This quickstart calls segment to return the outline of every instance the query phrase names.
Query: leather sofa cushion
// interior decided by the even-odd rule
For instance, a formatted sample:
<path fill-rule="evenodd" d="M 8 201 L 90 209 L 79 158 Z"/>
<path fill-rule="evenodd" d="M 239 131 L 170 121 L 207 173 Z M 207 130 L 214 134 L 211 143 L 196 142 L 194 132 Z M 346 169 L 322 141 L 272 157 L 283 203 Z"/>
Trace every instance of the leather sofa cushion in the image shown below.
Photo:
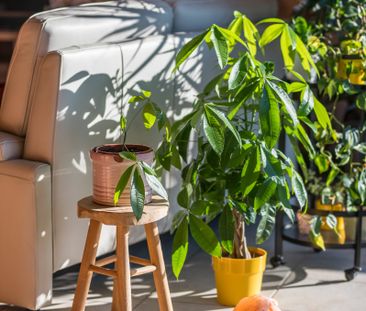
<path fill-rule="evenodd" d="M 3 132 L 0 132 L 0 161 L 4 161 L 14 159 L 18 159 L 22 157 L 24 142 L 24 138 Z"/>
<path fill-rule="evenodd" d="M 19 305 L 29 309 L 36 310 L 49 301 L 52 293 L 52 251 L 51 196 L 50 166 L 46 164 L 23 160 L 0 161 L 0 236 L 1 258 L 0 272 L 1 278 L 0 284 L 1 302 L 3 303 Z"/>
<path fill-rule="evenodd" d="M 130 38 L 145 37 L 156 34 L 166 34 L 171 32 L 173 19 L 172 10 L 169 4 L 161 0 L 140 1 L 136 0 L 113 1 L 54 10 L 37 14 L 30 18 L 21 28 L 15 48 L 9 70 L 0 113 L 0 130 L 24 137 L 30 107 L 29 103 L 34 84 L 38 77 L 38 68 L 42 59 L 48 52 L 67 47 L 104 42 L 122 41 Z"/>
<path fill-rule="evenodd" d="M 174 8 L 174 32 L 181 32 L 202 31 L 214 23 L 219 25 L 226 26 L 233 18 L 233 11 L 237 10 L 245 14 L 254 21 L 269 17 L 275 17 L 277 13 L 277 4 L 276 0 L 257 0 L 255 1 L 241 0 L 176 0 L 167 0 Z"/>

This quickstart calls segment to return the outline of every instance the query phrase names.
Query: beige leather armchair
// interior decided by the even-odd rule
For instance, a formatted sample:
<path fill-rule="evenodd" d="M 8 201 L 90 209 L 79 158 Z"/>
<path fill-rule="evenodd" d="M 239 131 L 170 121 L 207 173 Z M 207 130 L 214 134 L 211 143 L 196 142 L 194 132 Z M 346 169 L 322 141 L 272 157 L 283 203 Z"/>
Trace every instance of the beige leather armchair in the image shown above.
<path fill-rule="evenodd" d="M 10 66 L 0 114 L 0 301 L 32 309 L 38 309 L 52 300 L 52 273 L 79 262 L 84 245 L 87 223 L 76 218 L 76 202 L 82 197 L 91 194 L 90 162 L 88 152 L 92 146 L 119 140 L 118 124 L 120 105 L 127 102 L 130 90 L 137 87 L 150 89 L 155 94 L 162 94 L 155 100 L 168 111 L 172 119 L 187 112 L 192 98 L 205 81 L 214 75 L 216 69 L 211 60 L 214 54 L 204 51 L 208 56 L 203 64 L 197 65 L 203 54 L 198 54 L 185 64 L 182 71 L 173 77 L 171 71 L 177 49 L 194 35 L 185 30 L 201 31 L 211 20 L 202 20 L 202 25 L 195 21 L 194 29 L 183 29 L 185 23 L 193 27 L 187 11 L 190 2 L 186 0 L 171 5 L 161 0 L 130 0 L 121 2 L 110 2 L 56 10 L 35 15 L 21 29 Z M 127 140 L 156 146 L 159 140 L 157 133 L 147 133 L 139 122 L 134 121 Z M 115 246 L 114 231 L 105 226 L 102 233 L 99 255 L 112 251 Z M 172 199 L 172 211 L 176 206 L 174 199 L 178 185 L 175 173 L 164 178 Z M 243 9 L 241 2 L 231 0 L 228 5 L 216 4 L 222 10 Z M 169 228 L 173 212 L 159 224 L 163 232 Z M 208 2 L 214 3 L 220 0 L 196 0 L 196 9 L 204 9 Z M 131 243 L 142 240 L 141 231 L 137 228 L 131 235 Z M 130 118 L 134 112 L 125 105 L 124 111 Z M 222 15 L 221 22 L 226 23 L 229 17 Z"/>

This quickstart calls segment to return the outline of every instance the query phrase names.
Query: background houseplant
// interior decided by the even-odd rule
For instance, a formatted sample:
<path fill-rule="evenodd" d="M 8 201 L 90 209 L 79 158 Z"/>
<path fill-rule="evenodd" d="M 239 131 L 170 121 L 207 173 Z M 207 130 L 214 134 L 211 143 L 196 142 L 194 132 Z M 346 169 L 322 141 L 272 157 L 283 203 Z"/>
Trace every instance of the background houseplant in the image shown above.
<path fill-rule="evenodd" d="M 319 189 L 312 193 L 322 198 L 322 206 L 330 209 L 339 210 L 339 205 L 343 204 L 343 209 L 351 210 L 365 204 L 361 191 L 364 186 L 363 173 L 365 149 L 364 139 L 365 125 L 363 115 L 366 108 L 365 102 L 364 81 L 366 34 L 366 18 L 365 1 L 345 1 L 341 0 L 333 1 L 324 0 L 320 1 L 310 1 L 304 12 L 307 18 L 299 17 L 294 20 L 294 28 L 298 34 L 307 44 L 318 69 L 319 75 L 317 83 L 313 86 L 313 90 L 319 94 L 323 102 L 328 102 L 328 108 L 334 130 L 332 132 L 321 128 L 313 128 L 316 150 L 317 154 L 314 158 L 314 170 L 317 174 Z M 312 223 L 312 237 L 319 237 L 321 218 L 315 217 Z M 323 221 L 330 227 L 337 228 L 336 218 L 331 214 Z M 340 234 L 340 241 L 344 241 Z M 347 222 L 354 221 L 346 219 Z"/>
<path fill-rule="evenodd" d="M 314 109 L 320 127 L 331 128 L 330 121 L 324 107 L 315 97 L 302 76 L 293 71 L 298 80 L 290 85 L 273 75 L 274 65 L 270 62 L 262 62 L 257 59 L 258 46 L 262 48 L 279 37 L 286 70 L 291 71 L 296 57 L 300 59 L 303 68 L 308 72 L 315 66 L 311 57 L 304 44 L 291 28 L 280 19 L 265 19 L 260 23 L 268 25 L 261 36 L 254 24 L 243 14 L 235 11 L 235 18 L 227 29 L 214 25 L 194 38 L 183 47 L 176 57 L 176 69 L 196 50 L 204 43 L 215 51 L 221 72 L 198 95 L 191 112 L 172 125 L 170 136 L 166 135 L 157 152 L 157 163 L 169 171 L 172 165 L 182 170 L 182 189 L 178 195 L 178 202 L 182 208 L 176 215 L 173 222 L 175 232 L 172 258 L 173 272 L 177 278 L 183 266 L 188 252 L 188 230 L 202 249 L 213 256 L 214 266 L 220 267 L 226 261 L 236 261 L 241 266 L 260 258 L 258 284 L 247 284 L 244 279 L 227 281 L 223 288 L 220 283 L 222 276 L 216 275 L 219 301 L 225 304 L 235 304 L 242 296 L 260 291 L 261 279 L 265 264 L 265 251 L 248 248 L 245 237 L 245 226 L 256 221 L 257 216 L 261 217 L 257 233 L 257 242 L 261 243 L 270 236 L 275 220 L 276 210 L 284 210 L 293 219 L 294 213 L 290 204 L 291 194 L 295 194 L 301 208 L 307 208 L 307 196 L 303 182 L 291 159 L 276 147 L 282 131 L 286 134 L 292 142 L 297 159 L 304 165 L 303 156 L 298 147 L 298 141 L 312 156 L 315 151 L 303 126 L 314 126 L 307 116 Z M 219 239 L 207 223 L 219 217 Z M 291 98 L 292 94 L 302 94 L 302 100 L 297 111 Z M 198 151 L 192 159 L 189 154 L 190 146 Z"/>

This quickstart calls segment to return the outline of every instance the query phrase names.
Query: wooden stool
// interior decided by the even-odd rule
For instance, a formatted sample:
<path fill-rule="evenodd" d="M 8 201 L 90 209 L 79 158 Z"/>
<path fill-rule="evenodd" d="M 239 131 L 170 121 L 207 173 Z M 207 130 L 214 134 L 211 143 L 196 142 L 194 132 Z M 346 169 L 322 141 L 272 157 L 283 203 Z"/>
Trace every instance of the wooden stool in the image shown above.
<path fill-rule="evenodd" d="M 90 218 L 90 223 L 85 246 L 72 307 L 72 311 L 80 311 L 85 310 L 85 305 L 93 273 L 103 274 L 114 278 L 112 311 L 132 311 L 131 290 L 131 282 L 130 277 L 153 272 L 154 281 L 157 293 L 159 305 L 161 311 L 173 311 L 173 310 L 159 235 L 158 228 L 156 222 L 167 215 L 169 206 L 168 202 L 158 196 L 154 196 L 152 202 L 145 206 L 143 215 L 138 222 L 135 217 L 130 206 L 116 207 L 108 207 L 99 205 L 93 202 L 92 197 L 86 197 L 78 202 L 78 218 Z M 144 225 L 150 257 L 150 260 L 145 259 L 129 255 L 128 238 L 129 226 Z M 115 225 L 117 229 L 116 238 L 117 242 L 115 255 L 96 261 L 96 256 L 102 224 L 109 225 Z M 107 269 L 102 266 L 115 262 L 115 269 Z M 135 269 L 130 269 L 130 262 L 143 266 Z"/>

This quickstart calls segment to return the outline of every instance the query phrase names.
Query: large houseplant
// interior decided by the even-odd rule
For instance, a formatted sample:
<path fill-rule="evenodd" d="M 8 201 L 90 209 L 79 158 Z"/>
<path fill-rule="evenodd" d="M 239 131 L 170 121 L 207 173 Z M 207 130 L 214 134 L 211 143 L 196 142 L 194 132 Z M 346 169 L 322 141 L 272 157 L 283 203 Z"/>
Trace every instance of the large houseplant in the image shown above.
<path fill-rule="evenodd" d="M 258 61 L 257 51 L 279 37 L 286 70 L 291 71 L 296 57 L 300 59 L 303 67 L 308 73 L 315 64 L 302 41 L 286 23 L 279 19 L 267 19 L 260 22 L 268 25 L 261 36 L 254 24 L 243 14 L 235 11 L 235 17 L 228 28 L 213 25 L 187 43 L 177 55 L 175 71 L 195 51 L 204 43 L 215 51 L 221 72 L 209 82 L 193 104 L 191 112 L 173 124 L 170 135 L 166 135 L 156 154 L 158 164 L 169 171 L 172 165 L 178 168 L 182 167 L 182 188 L 178 195 L 178 203 L 182 207 L 173 220 L 174 235 L 172 259 L 173 273 L 178 277 L 185 262 L 188 250 L 188 231 L 202 249 L 212 255 L 217 284 L 219 302 L 229 305 L 236 304 L 241 297 L 258 293 L 260 289 L 266 254 L 264 250 L 247 247 L 245 235 L 245 225 L 255 223 L 257 216 L 261 217 L 257 232 L 257 242 L 261 243 L 271 235 L 277 210 L 283 210 L 293 219 L 294 213 L 290 203 L 291 195 L 295 195 L 301 208 L 307 208 L 307 196 L 302 179 L 291 159 L 276 147 L 282 132 L 289 137 L 300 165 L 305 165 L 297 143 L 302 144 L 312 157 L 314 150 L 303 126 L 314 126 L 307 116 L 313 109 L 320 127 L 327 128 L 331 127 L 325 108 L 315 97 L 302 76 L 293 71 L 298 80 L 290 85 L 274 75 L 274 63 Z M 219 225 L 219 239 L 208 223 L 217 217 Z M 297 110 L 291 94 L 300 94 L 302 99 Z M 188 149 L 191 144 L 197 152 L 192 158 Z M 248 281 L 248 272 L 252 274 L 252 281 Z"/>

